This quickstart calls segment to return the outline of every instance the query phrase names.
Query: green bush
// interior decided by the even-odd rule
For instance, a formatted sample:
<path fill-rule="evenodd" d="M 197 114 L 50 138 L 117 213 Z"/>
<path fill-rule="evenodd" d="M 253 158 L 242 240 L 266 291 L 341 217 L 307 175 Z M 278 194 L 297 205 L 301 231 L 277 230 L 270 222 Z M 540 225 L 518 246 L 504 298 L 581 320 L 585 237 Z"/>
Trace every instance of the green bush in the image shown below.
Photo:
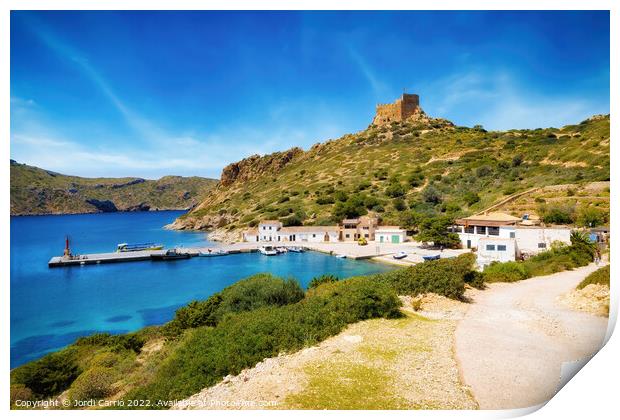
<path fill-rule="evenodd" d="M 370 276 L 351 279 L 329 284 L 327 290 L 294 304 L 278 307 L 263 307 L 252 311 L 230 315 L 213 328 L 203 327 L 193 330 L 187 334 L 174 352 L 163 362 L 152 382 L 128 393 L 126 399 L 168 400 L 187 397 L 207 386 L 213 385 L 228 374 L 238 374 L 242 369 L 247 368 L 266 358 L 275 356 L 283 352 L 292 352 L 316 343 L 338 333 L 348 324 L 370 318 L 399 316 L 400 301 L 388 285 L 377 282 Z"/>
<path fill-rule="evenodd" d="M 489 283 L 496 282 L 513 282 L 526 279 L 530 277 L 525 264 L 521 262 L 506 262 L 504 263 L 494 262 L 484 268 L 484 281 Z"/>
<path fill-rule="evenodd" d="M 112 335 L 108 333 L 98 333 L 90 336 L 83 337 L 76 340 L 75 345 L 78 346 L 85 346 L 89 345 L 96 346 L 105 346 L 110 348 L 115 351 L 132 350 L 138 353 L 144 344 L 144 341 L 136 334 Z"/>
<path fill-rule="evenodd" d="M 33 400 L 33 392 L 29 388 L 22 384 L 12 384 L 10 387 L 10 401 L 11 407 L 18 401 L 28 401 Z"/>
<path fill-rule="evenodd" d="M 312 278 L 308 286 L 308 289 L 312 289 L 317 287 L 322 284 L 329 283 L 333 283 L 338 281 L 338 277 L 328 274 L 324 274 L 326 275 L 322 275 Z"/>
<path fill-rule="evenodd" d="M 86 401 L 92 399 L 97 399 L 106 397 L 111 395 L 114 390 L 112 385 L 115 381 L 115 374 L 113 370 L 105 367 L 94 367 L 84 372 L 74 381 L 69 390 L 68 396 L 71 401 Z"/>
<path fill-rule="evenodd" d="M 424 293 L 436 293 L 450 298 L 461 299 L 465 290 L 465 279 L 473 270 L 472 268 L 475 257 L 472 253 L 467 253 L 455 258 L 432 261 L 427 261 L 417 265 L 377 275 L 378 280 L 387 284 L 399 294 L 415 296 Z"/>
<path fill-rule="evenodd" d="M 304 292 L 299 283 L 292 279 L 286 280 L 267 274 L 257 274 L 234 284 L 213 295 L 204 301 L 195 301 L 177 310 L 175 318 L 167 324 L 165 328 L 167 333 L 175 335 L 188 328 L 193 328 L 201 326 L 214 326 L 227 314 L 253 310 L 263 306 L 279 306 L 286 305 L 300 301 L 304 296 Z"/>
<path fill-rule="evenodd" d="M 11 384 L 21 384 L 33 391 L 34 397 L 40 399 L 56 395 L 68 388 L 81 372 L 76 360 L 76 352 L 72 349 L 66 349 L 61 351 L 49 354 L 37 360 L 15 368 L 11 373 Z"/>
<path fill-rule="evenodd" d="M 599 284 L 603 285 L 610 286 L 610 265 L 607 265 L 601 268 L 600 268 L 589 275 L 577 286 L 577 289 L 582 289 L 590 284 Z"/>

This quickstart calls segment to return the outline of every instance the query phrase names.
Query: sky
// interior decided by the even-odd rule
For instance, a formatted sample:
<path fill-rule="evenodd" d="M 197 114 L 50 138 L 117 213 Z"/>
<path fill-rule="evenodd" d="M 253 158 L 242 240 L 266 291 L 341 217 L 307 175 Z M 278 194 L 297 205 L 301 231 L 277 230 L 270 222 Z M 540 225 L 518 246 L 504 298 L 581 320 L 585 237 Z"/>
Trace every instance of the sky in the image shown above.
<path fill-rule="evenodd" d="M 196 175 L 218 178 L 224 165 L 254 154 L 265 154 L 297 146 L 307 149 L 313 144 L 365 129 L 372 120 L 376 104 L 392 102 L 404 92 L 420 94 L 421 107 L 431 116 L 447 118 L 458 125 L 482 125 L 488 129 L 555 127 L 578 122 L 594 114 L 609 113 L 610 41 L 608 11 L 468 12 L 320 12 L 46 11 L 12 11 L 11 16 L 11 99 L 11 159 L 70 175 L 156 178 L 166 175 Z"/>

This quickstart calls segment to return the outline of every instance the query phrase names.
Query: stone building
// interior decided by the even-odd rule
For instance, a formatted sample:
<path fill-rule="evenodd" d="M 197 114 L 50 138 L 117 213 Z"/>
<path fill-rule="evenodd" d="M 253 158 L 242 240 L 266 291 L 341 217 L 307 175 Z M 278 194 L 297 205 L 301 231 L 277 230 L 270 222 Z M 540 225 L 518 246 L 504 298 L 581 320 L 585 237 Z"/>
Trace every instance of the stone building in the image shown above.
<path fill-rule="evenodd" d="M 372 124 L 379 125 L 388 124 L 395 121 L 402 121 L 414 116 L 420 115 L 421 111 L 419 104 L 419 95 L 415 94 L 407 94 L 405 93 L 393 103 L 387 104 L 378 104 L 376 108 L 376 113 Z"/>

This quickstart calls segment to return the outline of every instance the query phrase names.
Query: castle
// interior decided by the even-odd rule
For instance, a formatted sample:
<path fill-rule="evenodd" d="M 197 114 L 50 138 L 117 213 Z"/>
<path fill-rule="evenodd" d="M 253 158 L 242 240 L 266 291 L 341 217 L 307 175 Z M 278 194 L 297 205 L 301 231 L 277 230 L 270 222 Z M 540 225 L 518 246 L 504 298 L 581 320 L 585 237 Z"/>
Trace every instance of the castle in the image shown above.
<path fill-rule="evenodd" d="M 376 113 L 372 123 L 375 125 L 379 125 L 388 124 L 395 121 L 402 121 L 414 116 L 420 115 L 421 111 L 419 104 L 419 95 L 415 94 L 409 94 L 403 93 L 403 95 L 393 103 L 387 104 L 378 104 L 376 108 Z"/>

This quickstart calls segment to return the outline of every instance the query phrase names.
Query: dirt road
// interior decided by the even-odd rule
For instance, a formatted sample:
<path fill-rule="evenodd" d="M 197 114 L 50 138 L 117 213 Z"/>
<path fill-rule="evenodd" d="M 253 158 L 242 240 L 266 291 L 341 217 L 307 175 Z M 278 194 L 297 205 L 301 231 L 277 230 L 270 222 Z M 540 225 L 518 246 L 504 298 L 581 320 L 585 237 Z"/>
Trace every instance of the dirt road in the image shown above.
<path fill-rule="evenodd" d="M 592 264 L 578 269 L 510 284 L 493 284 L 486 290 L 473 294 L 473 303 L 456 329 L 456 354 L 465 384 L 469 386 L 481 409 L 501 409 L 530 407 L 546 402 L 557 392 L 563 362 L 575 361 L 591 355 L 601 347 L 607 329 L 607 318 L 574 311 L 561 304 L 557 298 L 573 289 L 589 274 L 599 268 Z"/>

